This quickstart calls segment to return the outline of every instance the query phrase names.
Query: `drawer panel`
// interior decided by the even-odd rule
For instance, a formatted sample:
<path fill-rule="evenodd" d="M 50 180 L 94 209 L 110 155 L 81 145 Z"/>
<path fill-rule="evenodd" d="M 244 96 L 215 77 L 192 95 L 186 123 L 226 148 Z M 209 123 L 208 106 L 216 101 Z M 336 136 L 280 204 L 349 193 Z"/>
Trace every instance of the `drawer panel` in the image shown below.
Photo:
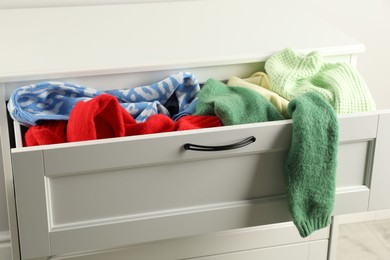
<path fill-rule="evenodd" d="M 319 241 L 319 242 L 282 246 L 262 249 L 240 252 L 233 253 L 229 254 L 224 254 L 212 256 L 196 258 L 192 258 L 192 260 L 253 260 L 264 259 L 283 260 L 287 259 L 298 260 L 327 260 L 327 241 Z"/>
<path fill-rule="evenodd" d="M 241 201 L 283 195 L 285 191 L 283 176 L 283 162 L 286 151 L 279 152 L 257 153 L 203 160 L 198 160 L 123 169 L 86 174 L 62 175 L 58 177 L 51 177 L 47 179 L 47 185 L 50 192 L 50 203 L 52 222 L 53 226 L 59 226 L 82 221 L 96 220 L 114 217 L 120 217 L 162 211 L 168 212 L 176 209 Z M 366 175 L 365 167 L 368 148 L 368 142 L 342 144 L 340 147 L 339 156 L 339 165 L 337 173 L 337 184 L 339 189 L 364 186 Z"/>
<path fill-rule="evenodd" d="M 55 145 L 12 149 L 12 153 L 27 153 L 31 151 L 42 151 L 44 160 L 45 175 L 53 177 L 63 175 L 100 171 L 149 165 L 192 160 L 208 159 L 252 153 L 282 151 L 287 150 L 290 144 L 291 130 L 291 120 L 281 120 L 283 121 L 270 122 L 195 130 L 138 136 L 70 143 Z M 378 114 L 374 112 L 348 116 L 341 116 L 339 122 L 339 140 L 341 144 L 373 140 L 376 137 Z M 255 136 L 257 141 L 245 147 L 236 150 L 213 152 L 192 152 L 183 150 L 184 143 L 192 143 L 208 145 L 224 145 L 240 141 L 250 136 Z"/>
<path fill-rule="evenodd" d="M 29 258 L 105 248 L 111 248 L 152 241 L 248 227 L 291 220 L 284 195 L 283 162 L 290 142 L 291 130 L 291 119 L 277 122 L 272 122 L 159 134 L 46 146 L 13 149 L 12 153 L 18 209 L 23 213 L 19 217 L 22 245 L 22 254 Z M 340 143 L 338 157 L 336 206 L 334 214 L 340 214 L 366 211 L 368 207 L 369 189 L 367 182 L 370 176 L 373 144 L 376 137 L 378 113 L 365 113 L 358 115 L 340 117 Z M 257 141 L 235 150 L 212 152 L 186 151 L 182 148 L 185 143 L 194 143 L 208 145 L 220 145 L 234 143 L 248 137 L 253 135 Z M 40 251 L 35 242 L 37 234 L 51 242 Z"/>
<path fill-rule="evenodd" d="M 374 160 L 373 165 L 371 184 L 372 191 L 370 195 L 370 210 L 390 209 L 390 202 L 388 199 L 390 195 L 390 172 L 388 164 L 389 157 L 390 151 L 390 109 L 381 112 L 379 119 L 378 129 L 377 140 L 375 147 L 375 156 Z"/>
<path fill-rule="evenodd" d="M 89 172 L 102 171 L 108 169 L 115 169 L 141 167 L 142 166 L 185 162 L 199 160 L 237 156 L 245 154 L 286 150 L 290 142 L 291 130 L 291 123 L 285 121 L 273 122 L 235 126 L 229 126 L 210 129 L 193 130 L 159 134 L 154 134 L 143 136 L 137 136 L 78 143 L 67 144 L 35 149 L 42 149 L 43 156 L 45 161 L 45 175 L 50 177 Z M 189 143 L 208 145 L 222 145 L 235 143 L 243 140 L 251 136 L 256 137 L 257 141 L 247 146 L 234 150 L 214 152 L 203 152 L 187 151 L 183 149 L 184 144 Z"/>
<path fill-rule="evenodd" d="M 237 156 L 231 156 L 207 160 L 200 160 L 149 166 L 87 174 L 82 174 L 49 178 L 48 186 L 50 190 L 52 215 L 54 226 L 75 222 L 146 213 L 156 211 L 167 211 L 175 209 L 241 201 L 284 194 L 282 169 L 285 152 L 276 152 L 261 154 L 257 153 Z"/>
<path fill-rule="evenodd" d="M 336 179 L 338 187 L 350 187 L 359 186 L 363 184 L 367 184 L 366 178 L 370 176 L 366 176 L 367 167 L 370 167 L 369 156 L 371 156 L 370 152 L 372 152 L 373 146 L 373 140 L 369 141 L 364 141 L 358 142 L 344 143 L 339 146 L 337 162 L 338 163 L 337 170 Z"/>
<path fill-rule="evenodd" d="M 156 259 L 161 260 L 186 259 L 205 256 L 229 254 L 235 252 L 249 251 L 267 248 L 275 248 L 282 245 L 286 245 L 310 242 L 311 252 L 319 253 L 317 249 L 329 236 L 329 228 L 322 229 L 308 238 L 302 239 L 299 235 L 294 225 L 290 222 L 242 229 L 213 233 L 199 236 L 183 237 L 176 239 L 172 239 L 140 244 L 128 247 L 106 250 L 95 252 L 86 252 L 72 255 L 72 258 L 68 255 L 59 255 L 53 258 L 57 260 L 63 259 L 82 260 L 103 260 L 107 259 L 114 260 L 124 260 L 130 259 L 145 260 Z M 308 258 L 312 260 L 321 258 Z M 312 243 L 317 241 L 322 243 Z M 325 241 L 325 249 L 327 244 Z"/>

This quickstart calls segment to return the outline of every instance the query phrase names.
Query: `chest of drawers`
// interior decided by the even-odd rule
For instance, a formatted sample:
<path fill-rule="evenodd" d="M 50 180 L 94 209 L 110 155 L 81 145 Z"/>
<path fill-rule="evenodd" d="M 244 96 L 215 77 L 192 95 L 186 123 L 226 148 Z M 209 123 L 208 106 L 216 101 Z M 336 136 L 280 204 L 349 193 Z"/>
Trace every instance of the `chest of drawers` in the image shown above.
<path fill-rule="evenodd" d="M 255 10 L 261 7 L 257 1 L 243 1 L 239 5 L 229 1 L 188 1 L 184 2 L 105 6 L 9 10 L 2 11 L 1 30 L 6 36 L 1 45 L 2 61 L 0 74 L 1 90 L 1 141 L 13 238 L 14 254 L 23 259 L 127 259 L 254 259 L 259 257 L 281 259 L 326 259 L 331 235 L 328 227 L 303 240 L 291 223 L 286 202 L 282 170 L 283 161 L 291 139 L 291 120 L 214 128 L 34 147 L 22 147 L 20 126 L 7 119 L 6 103 L 14 88 L 42 81 L 64 81 L 103 90 L 148 84 L 158 81 L 177 71 L 191 71 L 201 83 L 212 77 L 223 81 L 232 75 L 243 77 L 264 69 L 264 61 L 273 53 L 289 45 L 302 54 L 319 50 L 328 61 L 355 64 L 359 53 L 364 51 L 364 46 L 323 22 L 304 16 L 294 17 L 286 11 L 270 6 L 267 13 L 260 17 Z M 340 133 L 337 175 L 337 188 L 334 215 L 386 208 L 390 206 L 383 198 L 390 181 L 385 172 L 385 156 L 389 151 L 390 111 L 375 111 L 364 113 L 339 116 Z M 254 143 L 238 149 L 214 152 L 185 151 L 183 144 L 224 145 L 238 142 L 250 136 L 257 138 Z M 224 13 L 215 11 L 222 2 Z M 277 14 L 278 21 L 267 24 Z M 28 21 L 32 23 L 27 29 L 23 23 Z M 5 26 L 3 21 L 8 20 L 12 26 Z"/>

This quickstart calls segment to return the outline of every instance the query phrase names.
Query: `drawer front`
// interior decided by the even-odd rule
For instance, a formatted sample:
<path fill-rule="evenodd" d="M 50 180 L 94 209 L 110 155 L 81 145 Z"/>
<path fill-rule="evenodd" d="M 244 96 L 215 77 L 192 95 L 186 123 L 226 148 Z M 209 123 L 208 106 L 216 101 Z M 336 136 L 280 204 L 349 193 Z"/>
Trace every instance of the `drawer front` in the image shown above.
<path fill-rule="evenodd" d="M 377 139 L 375 147 L 375 156 L 373 164 L 372 176 L 371 183 L 371 187 L 372 191 L 370 195 L 370 210 L 375 210 L 390 209 L 390 203 L 389 199 L 390 193 L 390 169 L 388 165 L 389 156 L 390 152 L 390 110 L 386 110 L 381 112 L 379 119 Z"/>
<path fill-rule="evenodd" d="M 291 130 L 291 120 L 273 122 L 170 133 L 28 148 L 13 149 L 12 156 L 19 220 L 22 256 L 30 258 L 105 248 L 119 247 L 138 243 L 247 227 L 290 220 L 285 198 L 282 168 L 284 158 L 290 142 Z M 373 113 L 340 117 L 340 141 L 335 214 L 366 211 L 368 207 L 369 190 L 366 184 L 371 170 L 372 143 L 376 138 L 378 115 Z M 230 144 L 242 140 L 253 135 L 257 141 L 244 147 L 227 151 L 209 152 L 187 151 L 182 148 L 185 143 L 216 145 Z"/>
<path fill-rule="evenodd" d="M 196 258 L 192 258 L 192 260 L 253 260 L 264 259 L 283 260 L 287 259 L 298 260 L 327 260 L 327 240 L 323 241 L 319 241 L 311 243 L 305 243 L 293 245 L 281 246 L 263 249 L 232 253 L 230 254 L 224 254 L 212 256 Z"/>
<path fill-rule="evenodd" d="M 76 254 L 53 257 L 57 260 L 104 260 L 108 259 L 113 260 L 125 260 L 129 259 L 146 260 L 154 259 L 163 260 L 202 258 L 208 256 L 220 255 L 224 256 L 238 252 L 253 252 L 262 251 L 259 249 L 267 249 L 272 248 L 271 252 L 286 251 L 283 245 L 297 245 L 299 242 L 306 245 L 299 250 L 295 249 L 287 249 L 291 254 L 290 258 L 302 256 L 302 250 L 306 251 L 309 243 L 310 251 L 310 255 L 322 255 L 327 248 L 327 240 L 329 237 L 329 228 L 322 229 L 311 236 L 304 239 L 300 237 L 294 225 L 290 222 L 288 222 L 243 229 L 220 232 L 197 236 L 185 237 L 140 244 L 128 247 L 90 252 L 84 252 Z M 324 258 L 308 258 L 312 260 Z M 322 251 L 317 250 L 321 247 Z M 307 251 L 305 255 L 309 255 Z"/>

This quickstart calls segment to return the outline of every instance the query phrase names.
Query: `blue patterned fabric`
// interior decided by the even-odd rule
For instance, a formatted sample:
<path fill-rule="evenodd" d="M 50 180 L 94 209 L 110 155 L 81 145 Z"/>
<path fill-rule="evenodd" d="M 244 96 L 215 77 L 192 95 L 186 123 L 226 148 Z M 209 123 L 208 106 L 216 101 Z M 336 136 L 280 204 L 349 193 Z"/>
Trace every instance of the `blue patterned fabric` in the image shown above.
<path fill-rule="evenodd" d="M 106 93 L 115 96 L 121 104 L 137 122 L 142 122 L 152 115 L 157 114 L 164 114 L 171 117 L 176 120 L 182 116 L 194 113 L 197 100 L 196 96 L 201 89 L 196 79 L 191 73 L 183 72 L 179 72 L 157 83 L 147 86 L 142 86 L 134 88 L 123 89 L 104 91 L 100 91 L 90 88 L 67 83 L 57 82 L 45 82 L 22 87 L 15 90 L 11 95 L 8 105 L 8 109 L 12 118 L 25 126 L 36 125 L 42 120 L 68 120 L 70 112 L 78 101 L 87 101 L 101 94 Z M 171 115 L 165 104 L 169 104 L 171 111 L 178 112 Z"/>

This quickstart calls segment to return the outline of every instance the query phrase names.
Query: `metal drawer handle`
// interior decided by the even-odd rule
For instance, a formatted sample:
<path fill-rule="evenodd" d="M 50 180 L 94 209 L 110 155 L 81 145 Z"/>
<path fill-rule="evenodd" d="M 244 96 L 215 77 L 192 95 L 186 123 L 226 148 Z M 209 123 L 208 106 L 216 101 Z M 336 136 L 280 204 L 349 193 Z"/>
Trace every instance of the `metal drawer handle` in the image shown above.
<path fill-rule="evenodd" d="M 184 144 L 184 148 L 185 150 L 202 151 L 219 151 L 235 149 L 246 146 L 256 141 L 256 138 L 253 136 L 251 136 L 239 142 L 233 144 L 218 146 L 210 146 L 200 145 L 188 143 Z"/>

